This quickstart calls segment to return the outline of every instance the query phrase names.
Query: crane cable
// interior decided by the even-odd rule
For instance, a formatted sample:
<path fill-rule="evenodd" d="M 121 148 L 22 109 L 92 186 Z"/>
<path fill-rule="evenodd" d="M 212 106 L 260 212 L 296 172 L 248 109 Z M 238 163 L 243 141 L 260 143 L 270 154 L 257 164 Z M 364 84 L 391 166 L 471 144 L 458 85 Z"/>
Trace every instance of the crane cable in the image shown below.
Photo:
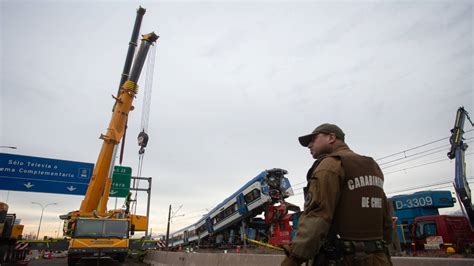
<path fill-rule="evenodd" d="M 145 148 L 147 144 L 148 140 L 148 132 L 149 118 L 151 102 L 151 97 L 153 85 L 154 67 L 155 63 L 156 47 L 154 44 L 150 48 L 146 63 L 147 65 L 145 77 L 145 81 L 143 103 L 140 129 L 141 131 L 138 136 L 138 139 L 140 148 L 138 154 L 139 160 L 138 164 L 137 177 L 141 177 L 142 170 L 143 166 L 143 161 L 145 153 Z M 136 214 L 137 202 L 138 196 L 138 192 L 136 189 L 133 201 L 133 213 Z M 133 184 L 133 188 L 135 189 L 139 188 L 140 180 L 134 181 Z"/>

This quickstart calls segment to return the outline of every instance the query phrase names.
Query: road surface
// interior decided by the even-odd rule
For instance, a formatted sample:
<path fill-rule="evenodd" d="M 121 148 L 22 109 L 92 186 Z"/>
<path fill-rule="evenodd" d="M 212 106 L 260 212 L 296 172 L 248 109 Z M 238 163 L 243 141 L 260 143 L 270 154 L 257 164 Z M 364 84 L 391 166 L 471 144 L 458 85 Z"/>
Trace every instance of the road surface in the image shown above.
<path fill-rule="evenodd" d="M 93 259 L 89 259 L 85 260 L 82 260 L 75 265 L 80 266 L 94 266 L 98 265 L 103 266 L 145 266 L 150 264 L 143 263 L 139 263 L 136 259 L 127 259 L 125 263 L 120 263 L 114 260 L 110 259 L 103 259 L 99 260 Z M 55 258 L 51 259 L 31 260 L 28 266 L 41 266 L 58 265 L 64 266 L 62 265 L 67 265 L 67 258 Z"/>

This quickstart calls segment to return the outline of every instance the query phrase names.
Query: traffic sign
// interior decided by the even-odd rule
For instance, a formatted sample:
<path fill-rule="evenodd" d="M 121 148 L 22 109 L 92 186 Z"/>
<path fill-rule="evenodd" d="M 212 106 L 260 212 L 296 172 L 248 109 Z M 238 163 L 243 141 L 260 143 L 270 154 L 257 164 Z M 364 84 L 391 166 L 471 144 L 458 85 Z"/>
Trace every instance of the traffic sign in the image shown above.
<path fill-rule="evenodd" d="M 130 190 L 130 186 L 132 171 L 132 167 L 114 166 L 114 170 L 112 178 L 112 184 L 110 189 L 109 196 L 114 197 L 118 197 L 123 198 L 127 197 L 128 194 Z"/>
<path fill-rule="evenodd" d="M 93 170 L 95 164 L 37 157 L 0 153 L 0 190 L 10 190 L 34 192 L 54 193 L 76 195 L 85 195 Z"/>

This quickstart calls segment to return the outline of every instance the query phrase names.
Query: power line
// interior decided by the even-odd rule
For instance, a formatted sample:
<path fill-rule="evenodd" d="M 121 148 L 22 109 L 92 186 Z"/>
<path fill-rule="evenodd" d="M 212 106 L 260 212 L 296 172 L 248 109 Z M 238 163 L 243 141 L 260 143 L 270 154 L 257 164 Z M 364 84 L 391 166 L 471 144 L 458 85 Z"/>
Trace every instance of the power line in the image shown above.
<path fill-rule="evenodd" d="M 384 165 L 395 162 L 399 161 L 419 155 L 424 154 L 424 155 L 401 162 L 384 167 L 381 169 L 385 169 L 404 164 L 408 162 L 420 159 L 428 156 L 429 155 L 435 154 L 440 152 L 451 145 L 446 145 L 440 146 L 423 151 L 415 153 L 416 154 L 406 155 L 406 152 L 420 148 L 440 141 L 450 137 L 447 137 L 421 145 L 406 150 L 401 152 L 395 153 L 391 155 L 383 157 L 376 160 L 380 160 L 391 157 L 401 154 L 405 154 L 405 156 L 401 158 L 398 158 L 388 162 L 381 163 L 378 165 Z M 450 159 L 440 159 L 436 161 L 429 162 L 414 166 L 394 171 L 386 173 L 384 174 L 386 175 L 402 171 L 419 167 L 436 163 L 444 161 Z M 297 183 L 292 186 L 294 190 L 298 190 L 303 188 L 295 188 L 302 184 L 306 183 L 304 180 L 303 182 Z M 468 143 L 472 143 L 472 141 L 467 141 L 474 139 L 474 137 L 464 139 Z M 466 133 L 474 131 L 474 129 L 464 132 Z M 470 153 L 465 156 L 473 154 Z M 425 154 L 427 152 L 431 153 Z"/>
<path fill-rule="evenodd" d="M 299 195 L 304 193 L 302 192 L 298 193 L 297 193 L 292 196 L 294 196 Z"/>
<path fill-rule="evenodd" d="M 450 138 L 450 135 L 449 137 L 445 137 L 434 141 L 428 142 L 428 143 L 413 147 L 406 150 L 389 155 L 381 157 L 375 160 L 378 161 L 398 155 L 403 154 L 404 154 L 409 151 L 413 150 L 426 146 L 442 141 Z M 472 129 L 464 132 L 464 133 L 468 133 L 474 131 L 474 129 Z"/>
<path fill-rule="evenodd" d="M 204 208 L 204 209 L 189 211 L 184 214 L 186 215 L 192 213 L 198 212 L 209 211 L 209 208 Z"/>
<path fill-rule="evenodd" d="M 410 169 L 417 168 L 423 166 L 432 164 L 437 163 L 444 161 L 450 160 L 448 159 L 443 159 L 435 161 L 422 164 L 414 166 L 401 169 L 391 172 L 386 173 L 384 174 L 385 176 L 391 174 Z"/>
<path fill-rule="evenodd" d="M 307 181 L 302 181 L 304 182 L 300 182 L 293 185 L 293 187 L 298 186 L 298 185 L 307 183 Z"/>
<path fill-rule="evenodd" d="M 391 172 L 383 174 L 386 175 L 394 173 L 411 169 L 416 168 L 423 166 L 432 164 L 444 161 L 451 160 L 448 158 L 444 159 L 443 159 L 435 161 L 422 164 L 406 168 L 398 170 Z M 474 154 L 474 153 L 468 153 L 464 155 L 467 156 Z"/>
<path fill-rule="evenodd" d="M 303 184 L 299 186 L 292 186 L 293 190 L 297 189 L 301 189 L 305 187 L 306 185 L 307 184 Z"/>
<path fill-rule="evenodd" d="M 409 155 L 406 155 L 406 152 L 413 150 L 433 144 L 446 139 L 448 139 L 451 137 L 447 137 L 437 140 L 421 145 L 399 152 L 377 159 L 377 161 L 381 160 L 401 154 L 405 155 L 404 157 L 395 159 L 391 161 L 380 163 L 378 164 L 381 166 L 413 157 L 418 155 L 425 154 L 425 155 L 414 158 L 395 164 L 384 167 L 381 169 L 386 169 L 392 167 L 404 164 L 408 162 L 423 158 L 429 155 L 435 154 L 440 152 L 444 149 L 449 147 L 450 144 L 443 145 L 413 154 Z M 407 168 L 401 169 L 393 172 L 385 173 L 389 174 L 405 170 L 414 168 L 439 162 L 446 160 L 441 158 L 440 160 Z M 297 190 L 302 189 L 302 187 L 298 188 L 297 187 L 302 184 L 306 184 L 306 180 L 292 185 L 294 191 Z M 464 139 L 467 143 L 473 143 L 466 141 L 474 139 L 474 137 Z M 472 129 L 464 132 L 464 133 L 468 133 L 474 131 L 474 129 Z M 425 153 L 432 151 L 431 153 L 426 154 Z M 471 153 L 465 155 L 471 155 Z"/>
<path fill-rule="evenodd" d="M 434 141 L 432 141 L 428 143 L 414 147 L 403 151 L 399 152 L 386 156 L 376 159 L 376 161 L 378 161 L 398 155 L 403 154 L 404 154 L 409 151 L 413 150 L 426 146 L 439 142 L 444 140 L 449 139 L 449 137 L 445 137 Z"/>
<path fill-rule="evenodd" d="M 410 160 L 405 161 L 407 162 L 403 162 L 396 164 L 392 165 L 381 168 L 382 170 L 386 170 L 385 169 L 400 165 L 413 161 L 417 160 L 421 158 L 425 157 L 427 156 L 424 156 L 420 157 L 414 158 Z M 441 156 L 443 157 L 437 157 L 436 160 L 441 160 L 441 161 L 445 160 L 449 160 L 449 158 L 445 158 L 445 156 Z M 428 154 L 429 155 L 438 153 L 439 152 L 436 152 Z M 432 160 L 435 159 L 434 157 Z"/>
<path fill-rule="evenodd" d="M 395 162 L 412 157 L 418 155 L 423 154 L 430 151 L 438 150 L 440 150 L 436 152 L 436 153 L 441 151 L 445 149 L 451 145 L 442 145 L 444 146 L 439 146 L 435 148 L 430 149 L 425 151 L 420 152 L 410 155 L 395 159 L 394 160 L 378 164 L 381 166 Z M 434 154 L 432 153 L 431 153 L 427 155 Z M 387 166 L 390 167 L 392 166 Z"/>
<path fill-rule="evenodd" d="M 386 192 L 387 195 L 392 194 L 394 194 L 407 191 L 416 190 L 422 188 L 432 187 L 446 184 L 450 184 L 454 182 L 454 180 L 449 180 L 451 181 L 444 181 L 433 183 L 426 185 L 422 185 L 414 187 L 406 188 L 398 190 Z M 299 195 L 304 193 L 302 192 L 292 195 L 294 196 Z M 467 178 L 467 180 L 474 180 L 474 177 L 470 178 Z M 443 186 L 445 187 L 441 187 L 441 188 L 448 187 L 450 186 Z"/>
<path fill-rule="evenodd" d="M 179 219 L 175 219 L 174 222 L 180 222 L 189 220 L 195 218 L 200 217 L 204 217 L 202 216 L 206 214 L 207 213 L 203 213 L 201 214 L 189 217 L 184 217 Z"/>
<path fill-rule="evenodd" d="M 388 175 L 394 173 L 411 169 L 416 168 L 423 166 L 432 164 L 444 161 L 451 160 L 448 158 L 442 158 L 444 159 L 439 159 L 435 161 L 425 163 L 409 167 L 386 173 L 384 173 L 384 175 Z M 434 154 L 440 152 L 438 151 L 436 152 L 430 153 L 424 156 L 418 157 L 407 161 L 392 165 L 382 168 L 383 169 L 389 168 L 395 166 L 403 164 L 411 161 L 425 157 L 428 155 Z M 474 154 L 474 153 L 468 153 L 464 155 L 467 156 Z M 303 189 L 301 188 L 296 188 L 299 189 Z M 299 183 L 297 184 L 301 184 L 303 183 Z"/>
<path fill-rule="evenodd" d="M 426 185 L 422 185 L 414 187 L 406 188 L 398 190 L 386 192 L 386 194 L 393 194 L 401 192 L 409 191 L 418 189 L 423 188 L 436 186 L 440 185 L 449 184 L 454 182 L 454 180 L 448 180 L 444 181 L 433 183 Z M 474 178 L 466 178 L 469 180 L 474 180 Z"/>
<path fill-rule="evenodd" d="M 383 170 L 388 168 L 396 166 L 407 163 L 408 162 L 420 159 L 428 156 L 429 155 L 435 154 L 443 151 L 445 149 L 441 150 L 440 148 L 440 150 L 429 153 L 422 156 L 421 156 L 408 160 L 398 163 L 383 167 L 382 168 Z M 405 158 L 407 158 L 412 157 L 411 155 Z M 470 142 L 465 142 L 468 143 L 472 143 Z M 406 159 L 404 158 L 402 158 L 402 159 Z M 423 153 L 425 152 L 420 152 Z M 419 154 L 421 153 L 416 153 Z M 431 150 L 433 150 L 432 148 Z"/>
<path fill-rule="evenodd" d="M 423 155 L 425 156 L 420 156 L 406 161 L 391 165 L 381 168 L 384 169 L 392 167 L 399 165 L 415 160 L 443 151 L 446 147 L 449 147 L 449 145 L 444 145 L 438 147 L 421 152 L 416 153 L 412 155 L 404 156 L 406 157 L 396 159 L 391 161 L 379 164 L 381 166 L 387 164 L 405 159 L 418 155 L 431 151 L 435 151 L 428 154 Z M 306 181 L 298 183 L 292 186 L 295 189 L 302 189 L 300 188 L 295 188 L 302 184 L 305 185 Z"/>
<path fill-rule="evenodd" d="M 171 213 L 171 218 L 175 217 L 175 216 L 182 207 L 184 205 L 180 205 L 178 208 Z"/>

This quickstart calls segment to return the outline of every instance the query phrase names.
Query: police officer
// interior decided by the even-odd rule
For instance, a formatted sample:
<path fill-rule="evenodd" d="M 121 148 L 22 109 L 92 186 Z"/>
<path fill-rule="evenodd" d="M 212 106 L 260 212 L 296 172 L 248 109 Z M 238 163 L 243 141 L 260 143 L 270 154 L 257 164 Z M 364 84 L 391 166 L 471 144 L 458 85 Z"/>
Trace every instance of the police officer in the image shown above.
<path fill-rule="evenodd" d="M 356 154 L 344 142 L 345 134 L 337 125 L 325 123 L 319 126 L 310 134 L 299 137 L 300 144 L 309 149 L 315 161 L 307 175 L 307 185 L 304 189 L 305 198 L 304 211 L 300 217 L 296 235 L 286 252 L 287 256 L 281 265 L 300 265 L 304 262 L 315 265 L 392 265 L 386 244 L 391 243 L 392 233 L 392 224 L 387 201 L 383 188 L 383 174 L 377 164 L 372 158 Z"/>

